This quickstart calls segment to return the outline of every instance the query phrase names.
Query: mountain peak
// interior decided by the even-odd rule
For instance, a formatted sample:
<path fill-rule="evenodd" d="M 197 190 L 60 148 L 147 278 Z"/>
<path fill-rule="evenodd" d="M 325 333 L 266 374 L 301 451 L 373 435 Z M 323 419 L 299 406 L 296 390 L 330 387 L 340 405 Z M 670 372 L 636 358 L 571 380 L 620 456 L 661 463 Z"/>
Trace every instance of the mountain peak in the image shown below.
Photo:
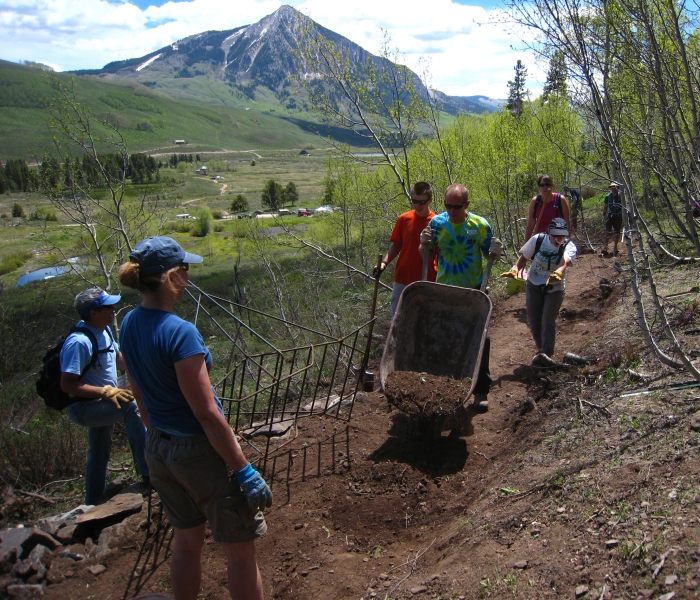
<path fill-rule="evenodd" d="M 211 102 L 233 104 L 240 104 L 254 98 L 259 88 L 267 88 L 277 95 L 279 101 L 289 110 L 296 110 L 296 101 L 289 96 L 296 93 L 293 83 L 308 70 L 299 56 L 299 48 L 311 43 L 307 38 L 307 27 L 312 27 L 332 42 L 340 54 L 347 56 L 360 72 L 368 60 L 378 60 L 368 52 L 350 40 L 315 23 L 308 17 L 289 5 L 283 5 L 256 23 L 223 31 L 209 31 L 189 36 L 142 57 L 110 63 L 100 70 L 77 72 L 81 74 L 111 75 L 138 81 L 149 87 L 162 89 L 173 96 L 192 98 L 192 84 L 173 81 L 180 79 L 195 79 L 203 76 L 212 77 L 221 84 L 228 86 L 223 94 L 212 90 Z M 446 110 L 455 113 L 460 110 L 482 112 L 488 109 L 478 103 L 438 94 Z M 426 93 L 419 79 L 415 76 L 416 85 Z M 204 87 L 210 87 L 212 79 L 208 79 Z M 197 92 L 199 97 L 206 94 Z"/>

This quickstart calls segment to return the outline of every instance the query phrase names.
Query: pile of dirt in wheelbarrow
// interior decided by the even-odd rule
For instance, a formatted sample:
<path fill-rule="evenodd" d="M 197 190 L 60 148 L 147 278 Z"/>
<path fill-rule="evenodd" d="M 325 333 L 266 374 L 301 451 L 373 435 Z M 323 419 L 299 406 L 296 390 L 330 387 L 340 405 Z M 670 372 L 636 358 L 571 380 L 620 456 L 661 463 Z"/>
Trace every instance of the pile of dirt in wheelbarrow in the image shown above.
<path fill-rule="evenodd" d="M 389 403 L 400 411 L 409 415 L 425 418 L 441 415 L 452 415 L 456 409 L 464 404 L 471 385 L 471 379 L 456 380 L 452 378 L 408 371 L 394 371 L 388 375 L 384 388 L 385 395 Z"/>

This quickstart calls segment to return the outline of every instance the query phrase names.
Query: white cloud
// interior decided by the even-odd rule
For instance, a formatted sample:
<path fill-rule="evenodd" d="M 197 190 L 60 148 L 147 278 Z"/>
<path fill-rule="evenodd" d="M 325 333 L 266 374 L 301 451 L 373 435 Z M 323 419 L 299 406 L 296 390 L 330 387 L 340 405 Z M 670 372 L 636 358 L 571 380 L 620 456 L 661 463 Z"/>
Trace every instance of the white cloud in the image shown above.
<path fill-rule="evenodd" d="M 0 58 L 12 61 L 28 60 L 49 63 L 63 70 L 99 68 L 112 61 L 142 56 L 189 35 L 213 29 L 224 30 L 256 22 L 282 5 L 279 0 L 196 0 L 167 3 L 159 7 L 151 6 L 143 10 L 126 1 L 88 0 L 0 0 Z M 435 87 L 449 94 L 462 95 L 481 94 L 494 97 L 506 97 L 506 82 L 513 77 L 513 67 L 518 58 L 523 59 L 530 72 L 528 84 L 531 89 L 539 87 L 535 81 L 539 74 L 532 58 L 524 52 L 514 52 L 509 47 L 518 41 L 507 35 L 502 25 L 496 23 L 498 13 L 475 6 L 460 5 L 448 0 L 353 0 L 350 4 L 325 0 L 291 0 L 291 4 L 324 26 L 345 36 L 374 53 L 379 52 L 384 28 L 390 36 L 392 45 L 404 53 L 406 64 L 414 68 L 420 55 L 427 58 Z"/>

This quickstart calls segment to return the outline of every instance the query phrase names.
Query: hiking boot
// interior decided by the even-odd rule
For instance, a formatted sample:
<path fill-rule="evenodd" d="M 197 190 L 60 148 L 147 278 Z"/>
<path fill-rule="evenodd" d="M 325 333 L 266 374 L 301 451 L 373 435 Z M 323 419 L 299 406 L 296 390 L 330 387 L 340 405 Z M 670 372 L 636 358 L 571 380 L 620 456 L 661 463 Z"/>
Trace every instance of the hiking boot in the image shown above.
<path fill-rule="evenodd" d="M 532 359 L 532 365 L 542 367 L 552 367 L 555 363 L 549 356 L 544 353 L 540 352 Z"/>
<path fill-rule="evenodd" d="M 569 352 L 564 355 L 562 362 L 570 365 L 577 365 L 582 366 L 596 364 L 598 359 L 581 356 L 574 353 Z"/>
<path fill-rule="evenodd" d="M 603 250 L 600 254 L 600 255 L 602 258 L 606 258 L 610 256 L 609 252 L 607 250 Z"/>
<path fill-rule="evenodd" d="M 488 405 L 487 394 L 480 393 L 482 394 L 474 394 L 473 407 L 478 410 L 483 411 L 488 411 Z"/>
<path fill-rule="evenodd" d="M 613 257 L 618 257 L 618 251 L 616 248 L 613 252 Z"/>

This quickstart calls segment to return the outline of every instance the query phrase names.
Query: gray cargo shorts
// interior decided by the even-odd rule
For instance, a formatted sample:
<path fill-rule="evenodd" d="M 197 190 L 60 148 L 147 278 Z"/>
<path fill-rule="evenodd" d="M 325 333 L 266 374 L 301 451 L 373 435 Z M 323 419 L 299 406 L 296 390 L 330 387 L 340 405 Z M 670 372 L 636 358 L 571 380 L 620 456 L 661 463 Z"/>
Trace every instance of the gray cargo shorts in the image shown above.
<path fill-rule="evenodd" d="M 180 529 L 192 528 L 208 521 L 215 541 L 226 543 L 241 543 L 253 540 L 265 534 L 267 527 L 263 513 L 249 508 L 244 494 L 224 461 L 211 445 L 206 436 L 180 437 L 163 433 L 151 427 L 147 432 L 145 453 L 150 472 L 151 482 L 158 493 L 171 525 Z"/>

